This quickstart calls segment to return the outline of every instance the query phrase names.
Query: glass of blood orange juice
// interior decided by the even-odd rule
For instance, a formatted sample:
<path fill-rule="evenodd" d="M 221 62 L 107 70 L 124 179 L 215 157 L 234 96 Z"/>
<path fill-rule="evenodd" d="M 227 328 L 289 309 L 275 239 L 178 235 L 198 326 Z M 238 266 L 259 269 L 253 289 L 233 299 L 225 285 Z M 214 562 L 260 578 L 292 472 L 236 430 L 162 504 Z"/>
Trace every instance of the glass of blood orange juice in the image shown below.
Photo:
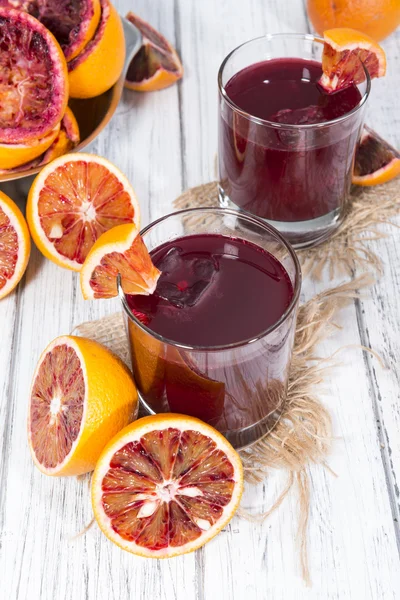
<path fill-rule="evenodd" d="M 236 48 L 224 59 L 218 74 L 219 98 L 219 193 L 221 205 L 238 208 L 265 219 L 274 226 L 297 248 L 312 246 L 330 236 L 342 221 L 351 184 L 355 151 L 363 123 L 366 104 L 370 89 L 370 78 L 367 70 L 361 65 L 361 70 L 365 76 L 363 81 L 331 94 L 324 92 L 318 84 L 322 71 L 321 60 L 325 40 L 312 35 L 292 34 L 276 34 L 254 39 Z"/>
<path fill-rule="evenodd" d="M 300 266 L 293 249 L 275 229 L 258 218 L 231 209 L 209 208 L 179 211 L 156 221 L 140 232 L 154 264 L 162 272 L 155 293 L 149 296 L 128 296 L 119 288 L 127 328 L 133 371 L 142 403 L 148 413 L 173 412 L 195 416 L 218 428 L 237 449 L 246 446 L 269 432 L 279 417 L 285 402 L 292 353 L 301 280 Z"/>

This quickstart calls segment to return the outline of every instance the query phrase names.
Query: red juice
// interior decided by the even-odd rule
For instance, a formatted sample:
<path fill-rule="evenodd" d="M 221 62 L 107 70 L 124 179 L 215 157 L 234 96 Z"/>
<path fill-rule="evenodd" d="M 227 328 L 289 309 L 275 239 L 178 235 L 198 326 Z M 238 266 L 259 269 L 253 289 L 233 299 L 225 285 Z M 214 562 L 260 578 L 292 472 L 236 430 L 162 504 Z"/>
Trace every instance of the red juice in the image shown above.
<path fill-rule="evenodd" d="M 224 432 L 245 429 L 270 417 L 282 405 L 286 391 L 286 381 L 293 340 L 293 320 L 284 323 L 279 331 L 263 338 L 263 333 L 278 322 L 292 303 L 294 292 L 288 273 L 280 262 L 271 254 L 257 245 L 241 239 L 215 234 L 199 234 L 179 238 L 163 244 L 151 251 L 152 262 L 162 271 L 155 293 L 150 296 L 127 296 L 128 307 L 147 328 L 166 339 L 162 341 L 143 330 L 131 319 L 128 324 L 134 376 L 143 400 L 155 412 L 173 411 L 199 417 Z M 240 446 L 250 442 L 245 434 L 240 439 Z"/>
<path fill-rule="evenodd" d="M 320 90 L 317 84 L 322 72 L 320 62 L 295 58 L 281 58 L 259 62 L 240 71 L 229 80 L 225 87 L 226 94 L 235 105 L 250 115 L 279 125 L 275 126 L 261 125 L 234 111 L 228 105 L 221 109 L 219 151 L 220 183 L 225 195 L 237 206 L 269 221 L 286 222 L 306 221 L 322 217 L 342 207 L 350 190 L 355 147 L 359 134 L 360 124 L 352 121 L 329 125 L 328 122 L 348 114 L 361 102 L 361 95 L 357 87 L 353 85 L 342 91 L 329 95 Z M 313 125 L 313 127 L 295 128 L 291 125 Z"/>

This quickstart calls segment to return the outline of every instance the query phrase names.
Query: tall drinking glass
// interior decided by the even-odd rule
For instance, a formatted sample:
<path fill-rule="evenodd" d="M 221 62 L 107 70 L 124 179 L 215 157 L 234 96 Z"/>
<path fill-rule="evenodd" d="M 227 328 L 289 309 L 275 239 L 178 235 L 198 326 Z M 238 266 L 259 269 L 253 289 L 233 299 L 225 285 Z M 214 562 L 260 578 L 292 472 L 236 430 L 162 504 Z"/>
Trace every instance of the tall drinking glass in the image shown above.
<path fill-rule="evenodd" d="M 236 291 L 247 284 L 241 277 L 243 265 L 235 264 L 237 247 L 244 241 L 246 248 L 274 261 L 276 268 L 269 275 L 276 279 L 283 275 L 288 278 L 291 293 L 288 305 L 282 305 L 281 316 L 266 330 L 260 329 L 256 335 L 223 345 L 204 344 L 200 345 L 177 342 L 182 337 L 178 327 L 186 327 L 185 314 L 168 337 L 158 334 L 132 307 L 132 297 L 125 296 L 120 287 L 119 292 L 123 307 L 134 376 L 142 404 L 149 413 L 176 412 L 196 416 L 216 427 L 238 448 L 246 446 L 266 434 L 275 424 L 285 403 L 301 282 L 301 271 L 295 252 L 277 231 L 260 219 L 244 213 L 227 209 L 209 208 L 185 210 L 171 214 L 149 225 L 140 233 L 156 265 L 156 258 L 164 247 L 169 258 L 162 268 L 167 272 L 180 267 L 178 247 L 190 244 L 197 244 L 196 257 L 189 266 L 212 281 L 207 292 L 207 303 L 223 302 L 227 312 L 237 299 Z M 210 276 L 206 258 L 198 262 L 203 242 L 205 250 L 210 241 L 221 245 L 233 274 L 233 287 L 228 291 L 221 277 L 221 267 L 217 266 Z M 188 295 L 193 320 L 203 321 L 201 335 L 212 337 L 214 329 L 220 325 L 204 314 L 204 304 L 197 305 Z M 244 311 L 239 321 L 227 323 L 232 335 L 240 327 L 246 331 L 246 321 L 257 317 Z M 263 311 L 269 311 L 276 298 L 262 297 L 259 304 Z M 180 311 L 179 304 L 168 305 L 164 303 L 164 308 L 173 319 L 175 310 Z M 260 289 L 246 289 L 245 294 L 260 294 Z M 188 290 L 186 282 L 178 282 L 178 288 Z M 168 287 L 160 285 L 161 277 L 158 286 L 159 294 Z"/>
<path fill-rule="evenodd" d="M 370 89 L 370 78 L 363 65 L 364 79 L 358 84 L 333 94 L 326 94 L 316 85 L 320 76 L 323 40 L 312 35 L 292 34 L 276 34 L 254 39 L 233 50 L 224 60 L 218 74 L 219 99 L 219 192 L 221 205 L 242 209 L 266 220 L 275 227 L 297 248 L 315 245 L 330 236 L 343 219 L 351 184 L 355 151 L 363 123 L 366 104 Z"/>

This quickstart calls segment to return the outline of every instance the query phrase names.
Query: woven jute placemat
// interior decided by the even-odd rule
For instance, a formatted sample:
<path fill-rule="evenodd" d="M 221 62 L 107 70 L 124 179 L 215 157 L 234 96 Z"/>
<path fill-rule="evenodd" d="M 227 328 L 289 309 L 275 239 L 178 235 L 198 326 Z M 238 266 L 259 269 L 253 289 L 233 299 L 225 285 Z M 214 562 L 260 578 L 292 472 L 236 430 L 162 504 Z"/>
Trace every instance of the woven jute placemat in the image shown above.
<path fill-rule="evenodd" d="M 308 467 L 311 462 L 329 468 L 326 462 L 331 445 L 332 435 L 330 414 L 319 398 L 319 387 L 327 370 L 335 365 L 333 358 L 319 358 L 316 351 L 317 345 L 336 330 L 335 318 L 342 307 L 359 295 L 359 290 L 372 283 L 373 276 L 366 274 L 351 282 L 324 291 L 299 307 L 293 357 L 290 373 L 286 404 L 280 419 L 271 433 L 251 446 L 240 452 L 244 467 L 247 485 L 255 484 L 263 480 L 271 469 L 280 469 L 287 473 L 287 483 L 272 507 L 264 513 L 253 515 L 240 508 L 239 515 L 250 520 L 262 521 L 280 506 L 291 489 L 297 488 L 299 500 L 299 521 L 297 542 L 299 546 L 302 576 L 306 582 L 310 583 L 307 555 L 307 528 L 309 516 L 310 490 Z M 130 367 L 129 353 L 122 312 L 98 320 L 81 324 L 74 329 L 74 334 L 92 339 L 104 345 L 117 355 Z"/>
<path fill-rule="evenodd" d="M 338 276 L 350 276 L 361 271 L 372 270 L 378 273 L 382 272 L 382 264 L 379 256 L 371 247 L 369 242 L 378 240 L 387 236 L 381 226 L 386 223 L 396 226 L 393 219 L 399 214 L 400 202 L 400 177 L 384 185 L 373 187 L 361 187 L 353 186 L 349 199 L 346 205 L 343 221 L 338 228 L 328 240 L 313 248 L 297 251 L 302 267 L 303 274 L 319 281 L 325 269 L 331 280 Z M 190 188 L 174 201 L 174 208 L 179 209 L 218 206 L 218 183 L 215 181 Z"/>

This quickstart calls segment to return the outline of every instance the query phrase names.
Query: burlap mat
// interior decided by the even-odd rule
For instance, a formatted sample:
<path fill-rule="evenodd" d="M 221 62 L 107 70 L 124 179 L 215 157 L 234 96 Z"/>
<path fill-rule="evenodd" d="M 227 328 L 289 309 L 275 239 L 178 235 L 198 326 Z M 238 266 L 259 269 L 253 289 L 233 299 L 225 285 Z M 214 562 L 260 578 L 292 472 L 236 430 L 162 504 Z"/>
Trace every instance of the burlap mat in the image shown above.
<path fill-rule="evenodd" d="M 325 462 L 330 448 L 332 436 L 330 414 L 318 397 L 318 390 L 327 369 L 334 365 L 332 358 L 319 358 L 316 352 L 317 345 L 337 328 L 334 321 L 339 310 L 353 298 L 358 297 L 360 289 L 372 283 L 372 275 L 364 275 L 351 282 L 325 291 L 300 306 L 297 323 L 293 358 L 291 367 L 286 405 L 280 419 L 271 433 L 240 453 L 243 462 L 246 482 L 252 484 L 263 480 L 271 469 L 283 469 L 287 474 L 287 484 L 279 497 L 271 508 L 263 514 L 251 515 L 240 508 L 239 515 L 252 520 L 264 520 L 274 510 L 279 507 L 292 487 L 297 487 L 299 499 L 299 515 L 298 538 L 302 574 L 305 581 L 310 582 L 307 557 L 307 527 L 309 515 L 310 489 L 308 469 L 309 463 L 321 464 L 328 468 Z M 121 312 L 99 320 L 82 324 L 75 328 L 73 333 L 90 338 L 106 346 L 117 355 L 130 367 L 128 346 Z"/>
<path fill-rule="evenodd" d="M 313 248 L 297 251 L 302 267 L 303 275 L 319 280 L 326 267 L 330 279 L 343 275 L 352 275 L 363 270 L 373 270 L 379 273 L 382 271 L 382 264 L 378 254 L 371 247 L 370 242 L 381 239 L 387 235 L 382 229 L 381 224 L 388 223 L 395 226 L 393 219 L 399 214 L 400 204 L 400 177 L 386 184 L 374 187 L 363 187 L 353 186 L 343 221 L 334 234 L 325 242 Z M 218 206 L 218 196 L 217 181 L 188 189 L 174 201 L 175 209 Z"/>

